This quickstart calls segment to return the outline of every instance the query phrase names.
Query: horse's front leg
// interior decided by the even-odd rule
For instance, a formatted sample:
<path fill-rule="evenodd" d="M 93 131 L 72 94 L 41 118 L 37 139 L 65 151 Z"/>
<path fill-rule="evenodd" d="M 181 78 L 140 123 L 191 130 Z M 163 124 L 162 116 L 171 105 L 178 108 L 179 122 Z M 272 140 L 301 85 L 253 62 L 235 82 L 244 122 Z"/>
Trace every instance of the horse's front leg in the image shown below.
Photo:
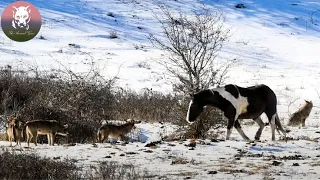
<path fill-rule="evenodd" d="M 250 140 L 243 131 L 240 124 L 238 120 L 235 120 L 234 127 L 236 128 L 238 132 L 242 137 L 245 141 L 250 141 Z"/>
<path fill-rule="evenodd" d="M 235 120 L 237 120 L 238 116 L 236 112 L 236 109 L 232 106 L 229 107 L 229 108 L 225 110 L 224 114 L 227 119 L 228 119 L 227 131 L 226 140 L 229 140 L 232 130 L 233 127 L 235 123 Z"/>
<path fill-rule="evenodd" d="M 265 125 L 260 116 L 255 119 L 254 120 L 259 126 L 258 132 L 257 130 L 255 137 L 255 140 L 260 140 L 261 135 Z"/>
<path fill-rule="evenodd" d="M 234 125 L 235 120 L 234 122 L 234 118 L 228 118 L 228 119 L 227 131 L 226 140 L 229 140 L 231 132 L 232 132 L 232 129 Z"/>

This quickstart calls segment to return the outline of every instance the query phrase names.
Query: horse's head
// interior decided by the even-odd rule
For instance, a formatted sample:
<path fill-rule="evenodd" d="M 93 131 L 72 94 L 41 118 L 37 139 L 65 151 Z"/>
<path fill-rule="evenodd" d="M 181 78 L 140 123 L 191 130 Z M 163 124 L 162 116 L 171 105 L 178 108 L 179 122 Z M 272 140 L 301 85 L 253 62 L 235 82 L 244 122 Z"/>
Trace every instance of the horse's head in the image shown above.
<path fill-rule="evenodd" d="M 187 115 L 186 119 L 188 123 L 193 123 L 196 119 L 201 113 L 206 105 L 210 104 L 211 102 L 214 98 L 211 98 L 215 95 L 210 91 L 212 90 L 204 90 L 192 95 L 192 100 L 190 101 Z"/>

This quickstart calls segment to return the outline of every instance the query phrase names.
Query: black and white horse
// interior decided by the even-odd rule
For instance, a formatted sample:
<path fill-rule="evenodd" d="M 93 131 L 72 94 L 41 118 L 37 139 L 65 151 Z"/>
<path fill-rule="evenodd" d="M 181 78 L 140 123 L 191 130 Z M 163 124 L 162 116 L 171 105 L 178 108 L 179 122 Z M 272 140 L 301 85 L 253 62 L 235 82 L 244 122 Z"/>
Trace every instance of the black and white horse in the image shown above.
<path fill-rule="evenodd" d="M 203 110 L 203 108 L 207 105 L 216 107 L 223 111 L 225 116 L 228 120 L 227 130 L 227 134 L 226 139 L 229 140 L 232 128 L 234 126 L 245 141 L 250 141 L 241 128 L 240 124 L 238 119 L 252 119 L 259 124 L 259 128 L 255 136 L 255 140 L 259 140 L 263 129 L 265 125 L 261 119 L 261 114 L 264 113 L 266 114 L 271 125 L 272 133 L 272 140 L 275 140 L 275 129 L 279 130 L 285 135 L 287 135 L 281 124 L 278 117 L 277 112 L 277 99 L 275 94 L 268 86 L 264 85 L 259 85 L 245 88 L 230 84 L 223 87 L 216 88 L 203 90 L 193 95 L 193 99 L 190 102 L 186 120 L 190 123 L 193 123 Z"/>

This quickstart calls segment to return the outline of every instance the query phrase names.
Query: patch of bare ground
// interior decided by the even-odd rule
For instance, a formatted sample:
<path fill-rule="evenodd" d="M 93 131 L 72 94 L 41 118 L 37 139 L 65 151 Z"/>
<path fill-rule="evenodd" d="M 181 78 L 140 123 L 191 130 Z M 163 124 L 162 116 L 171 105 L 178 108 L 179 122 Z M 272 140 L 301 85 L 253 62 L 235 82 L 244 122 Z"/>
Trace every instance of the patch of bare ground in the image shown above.
<path fill-rule="evenodd" d="M 264 160 L 268 160 L 266 161 L 273 160 L 304 160 L 312 157 L 308 156 L 304 156 L 296 154 L 297 155 L 291 155 L 285 156 L 279 157 L 281 156 L 268 155 L 270 156 L 264 156 Z"/>
<path fill-rule="evenodd" d="M 297 141 L 302 140 L 314 142 L 318 142 L 318 139 L 320 138 L 311 138 L 307 136 L 301 136 L 294 138 L 295 137 L 286 136 L 288 137 L 281 136 L 279 140 L 279 141 L 283 142 L 292 141 Z"/>
<path fill-rule="evenodd" d="M 257 174 L 263 172 L 264 172 L 270 168 L 272 166 L 269 164 L 253 163 L 248 163 L 247 162 L 246 167 L 251 169 L 251 173 L 253 174 Z"/>
<path fill-rule="evenodd" d="M 220 166 L 218 170 L 216 171 L 220 172 L 223 172 L 229 174 L 240 173 L 253 174 L 255 173 L 251 170 L 246 169 L 248 168 L 239 168 L 239 166 L 240 162 L 238 162 L 234 159 L 228 160 L 224 159 L 220 159 L 219 162 L 220 162 Z"/>
<path fill-rule="evenodd" d="M 262 180 L 274 180 L 275 178 L 270 177 L 266 176 L 265 178 L 264 176 Z"/>
<path fill-rule="evenodd" d="M 265 155 L 262 153 L 252 153 L 245 150 L 240 149 L 236 150 L 238 151 L 237 154 L 234 155 L 235 159 L 235 160 L 239 160 L 243 157 L 260 158 L 264 158 L 262 159 L 266 161 L 277 160 L 305 160 L 312 157 L 308 156 L 303 156 L 299 154 L 290 155 L 286 156 L 281 156 L 269 155 Z"/>
<path fill-rule="evenodd" d="M 243 169 L 233 168 L 223 166 L 221 167 L 220 167 L 218 171 L 221 172 L 223 172 L 229 174 L 240 173 L 253 174 L 253 172 Z"/>

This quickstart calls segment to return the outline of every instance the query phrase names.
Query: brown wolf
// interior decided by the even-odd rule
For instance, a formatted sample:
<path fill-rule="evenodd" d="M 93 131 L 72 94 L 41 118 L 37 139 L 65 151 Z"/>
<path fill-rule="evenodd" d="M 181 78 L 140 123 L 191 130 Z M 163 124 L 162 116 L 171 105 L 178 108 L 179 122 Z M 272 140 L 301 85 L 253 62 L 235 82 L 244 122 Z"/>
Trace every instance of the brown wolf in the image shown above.
<path fill-rule="evenodd" d="M 37 146 L 37 143 L 38 135 L 47 135 L 48 140 L 48 144 L 53 146 L 54 144 L 54 139 L 56 134 L 62 135 L 63 136 L 67 136 L 68 134 L 67 129 L 68 125 L 63 125 L 59 124 L 56 120 L 31 120 L 33 121 L 28 121 L 25 126 L 26 130 L 27 141 L 28 147 L 31 140 L 32 138 L 34 141 L 35 146 Z"/>
<path fill-rule="evenodd" d="M 136 121 L 132 119 L 128 119 L 125 124 L 120 125 L 110 124 L 105 124 L 100 127 L 97 133 L 97 138 L 98 142 L 103 143 L 106 139 L 107 141 L 109 136 L 110 136 L 114 138 L 120 138 L 121 141 L 123 141 L 125 137 L 125 135 L 129 133 L 132 129 L 135 129 L 135 124 L 142 122 L 140 121 Z"/>
<path fill-rule="evenodd" d="M 8 139 L 10 143 L 10 146 L 12 146 L 12 142 L 15 141 L 16 143 L 16 145 L 20 145 L 21 147 L 21 141 L 23 138 L 23 123 L 21 121 L 17 120 L 17 117 L 10 117 L 8 123 L 8 127 L 7 131 Z"/>
<path fill-rule="evenodd" d="M 308 118 L 313 106 L 313 105 L 312 101 L 309 101 L 305 100 L 306 104 L 303 106 L 297 111 L 293 113 L 289 120 L 288 126 L 300 126 L 301 123 L 303 128 L 304 126 L 305 128 L 305 122 L 307 118 Z"/>

